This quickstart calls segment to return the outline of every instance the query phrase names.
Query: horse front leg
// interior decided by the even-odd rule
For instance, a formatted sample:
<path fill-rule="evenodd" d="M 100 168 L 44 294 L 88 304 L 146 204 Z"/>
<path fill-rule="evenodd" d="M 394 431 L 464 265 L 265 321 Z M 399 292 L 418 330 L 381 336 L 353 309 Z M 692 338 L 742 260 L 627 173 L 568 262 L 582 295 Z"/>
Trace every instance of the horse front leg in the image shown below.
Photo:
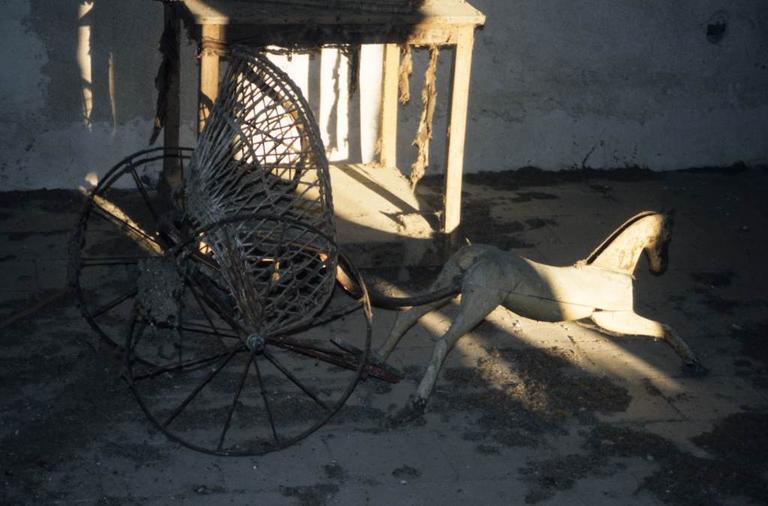
<path fill-rule="evenodd" d="M 698 376 L 706 375 L 708 371 L 685 341 L 668 325 L 645 318 L 631 311 L 597 311 L 590 316 L 594 323 L 603 329 L 625 335 L 641 335 L 665 340 L 683 360 L 683 370 L 688 374 Z"/>

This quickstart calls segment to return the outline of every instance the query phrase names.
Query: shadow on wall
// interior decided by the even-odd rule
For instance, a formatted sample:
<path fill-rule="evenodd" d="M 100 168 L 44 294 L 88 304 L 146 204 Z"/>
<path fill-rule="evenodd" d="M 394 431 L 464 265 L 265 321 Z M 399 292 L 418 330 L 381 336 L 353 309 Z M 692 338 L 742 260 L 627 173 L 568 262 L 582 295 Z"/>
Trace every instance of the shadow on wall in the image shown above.
<path fill-rule="evenodd" d="M 71 122 L 79 119 L 89 128 L 96 122 L 108 122 L 115 130 L 119 124 L 135 119 L 148 119 L 153 117 L 155 92 L 152 83 L 159 60 L 155 42 L 162 29 L 162 8 L 158 2 L 128 2 L 121 0 L 30 0 L 30 28 L 42 39 L 48 54 L 48 61 L 43 68 L 43 73 L 49 78 L 47 104 L 47 111 L 54 122 Z"/>
<path fill-rule="evenodd" d="M 85 174 L 101 174 L 120 156 L 146 146 L 154 113 L 154 78 L 160 59 L 156 48 L 162 25 L 162 6 L 157 2 L 128 2 L 117 0 L 15 0 L 4 3 L 3 33 L 6 37 L 0 57 L 9 78 L 3 80 L 0 120 L 0 150 L 4 153 L 0 165 L 0 183 L 5 189 L 75 188 L 83 183 Z"/>
<path fill-rule="evenodd" d="M 18 170 L 2 169 L 8 188 L 75 187 L 83 183 L 83 176 L 98 178 L 118 157 L 145 147 L 151 135 L 157 92 L 153 81 L 162 58 L 157 48 L 164 23 L 161 2 L 127 2 L 123 0 L 23 0 L 29 9 L 22 22 L 28 35 L 42 44 L 41 62 L 31 77 L 41 91 L 41 105 L 33 110 L 24 101 L 12 98 L 11 114 L 24 118 L 7 138 L 8 159 L 17 159 Z M 356 46 L 351 49 L 323 48 L 310 53 L 276 57 L 304 92 L 317 118 L 331 160 L 342 162 L 368 162 L 375 158 L 380 108 L 382 65 L 382 47 L 377 45 Z M 196 114 L 197 63 L 194 57 L 195 46 L 182 38 L 181 70 L 182 144 L 191 145 Z M 417 98 L 401 110 L 400 167 L 409 167 L 416 155 L 409 143 L 416 131 L 421 105 Z M 416 69 L 412 85 L 414 91 L 420 88 L 421 71 Z M 54 172 L 50 165 L 52 158 L 63 162 Z M 438 110 L 435 130 L 441 131 L 441 114 Z M 25 62 L 22 70 L 29 73 L 34 62 Z M 437 158 L 442 150 L 436 145 Z"/>

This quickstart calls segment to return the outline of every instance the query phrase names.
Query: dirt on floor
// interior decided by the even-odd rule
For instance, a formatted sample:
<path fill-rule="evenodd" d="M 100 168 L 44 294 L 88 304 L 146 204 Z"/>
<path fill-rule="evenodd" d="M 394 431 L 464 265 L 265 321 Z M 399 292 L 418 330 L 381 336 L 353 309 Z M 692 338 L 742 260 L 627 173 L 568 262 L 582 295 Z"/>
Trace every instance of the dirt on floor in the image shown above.
<path fill-rule="evenodd" d="M 285 452 L 281 465 L 259 470 L 260 459 L 225 460 L 200 456 L 160 437 L 143 416 L 120 377 L 121 366 L 105 348 L 94 354 L 94 336 L 67 298 L 3 330 L 0 367 L 0 503 L 32 504 L 80 502 L 102 504 L 155 504 L 189 500 L 221 502 L 272 496 L 295 505 L 321 505 L 339 502 L 354 485 L 395 502 L 416 492 L 414 482 L 445 489 L 472 487 L 461 475 L 464 464 L 490 467 L 495 461 L 510 468 L 502 479 L 478 478 L 481 489 L 518 490 L 523 483 L 527 503 L 542 503 L 560 493 L 576 490 L 583 481 L 618 476 L 644 465 L 635 494 L 649 494 L 665 504 L 686 506 L 743 503 L 768 504 L 768 412 L 760 399 L 768 385 L 768 322 L 761 311 L 767 299 L 758 292 L 738 293 L 761 275 L 744 268 L 750 257 L 724 256 L 701 239 L 702 232 L 674 242 L 693 259 L 700 249 L 712 256 L 691 267 L 675 256 L 677 271 L 662 279 L 667 294 L 650 307 L 693 328 L 692 337 L 707 359 L 715 363 L 713 377 L 694 384 L 692 390 L 671 398 L 660 383 L 646 377 L 630 381 L 612 375 L 589 372 L 572 346 L 483 346 L 481 356 L 467 365 L 447 367 L 441 375 L 420 425 L 393 425 L 386 401 L 407 389 L 368 379 L 316 438 Z M 748 174 L 738 166 L 724 171 L 703 170 L 670 176 L 636 168 L 607 172 L 590 170 L 546 172 L 530 167 L 514 172 L 467 174 L 464 212 L 466 238 L 512 249 L 548 247 L 531 238 L 538 232 L 569 233 L 568 213 L 537 216 L 501 215 L 500 207 L 536 204 L 565 205 L 568 197 L 560 188 L 577 183 L 588 199 L 605 197 L 607 222 L 615 220 L 614 206 L 624 201 L 621 184 L 645 183 L 674 186 L 670 199 L 690 197 L 681 207 L 690 227 L 708 211 L 707 219 L 727 219 L 726 210 L 691 207 L 708 201 L 720 206 L 750 198 L 741 186 L 758 187 L 766 176 L 750 172 L 750 181 L 737 182 Z M 0 223 L 8 227 L 0 257 L 15 284 L 0 304 L 0 312 L 9 317 L 42 299 L 46 292 L 31 295 L 19 266 L 36 240 L 65 237 L 64 228 L 39 232 L 17 226 L 26 211 L 50 215 L 51 220 L 67 213 L 75 217 L 83 199 L 75 192 L 11 192 L 0 197 Z M 671 440 L 651 432 L 644 421 L 606 422 L 611 416 L 630 415 L 638 399 L 652 406 L 671 401 L 663 415 L 708 425 L 687 440 L 699 450 L 695 455 Z M 439 255 L 427 256 L 431 267 L 409 268 L 406 282 L 397 279 L 398 260 L 406 254 L 404 248 L 390 245 L 375 250 L 370 257 L 386 266 L 369 273 L 379 275 L 377 286 L 391 285 L 392 290 L 424 288 L 436 274 Z M 148 468 L 155 479 L 166 469 L 178 481 L 150 498 L 130 495 L 148 484 L 133 476 Z M 673 403 L 697 396 L 701 403 L 728 404 L 717 414 L 701 420 Z M 440 179 L 426 177 L 419 194 L 439 209 Z M 404 386 L 412 389 L 422 376 L 425 364 L 406 358 Z M 193 429 L 212 430 L 222 413 L 200 411 Z M 276 406 L 276 418 L 302 418 L 301 405 Z M 667 355 L 657 349 L 642 359 L 669 376 L 662 362 Z M 747 204 L 750 230 L 758 230 L 766 213 Z M 413 435 L 454 445 L 412 449 Z M 235 487 L 225 484 L 228 473 L 249 472 Z M 630 353 L 637 344 L 615 339 L 612 346 Z M 266 473 L 275 475 L 268 484 L 245 490 Z M 90 253 L 120 253 L 118 244 L 106 244 L 107 249 Z M 432 476 L 446 459 L 454 469 Z M 744 388 L 734 392 L 716 390 L 724 383 Z M 368 447 L 344 442 L 362 436 Z M 742 233 L 743 223 L 722 228 Z M 393 487 L 402 487 L 402 496 L 391 498 Z M 538 331 L 543 343 L 553 342 L 550 336 Z M 389 452 L 396 456 L 387 461 L 376 460 Z M 45 266 L 47 252 L 34 261 Z M 716 201 L 700 195 L 724 196 Z M 657 343 L 643 342 L 644 351 Z"/>
<path fill-rule="evenodd" d="M 623 412 L 627 407 L 631 399 L 626 389 L 616 385 L 608 378 L 589 375 L 573 367 L 569 351 L 554 347 L 545 350 L 540 349 L 496 348 L 490 349 L 488 358 L 479 358 L 475 368 L 448 368 L 445 373 L 448 386 L 438 386 L 431 401 L 430 410 L 445 416 L 470 413 L 477 417 L 477 430 L 465 435 L 470 440 L 481 434 L 480 443 L 491 441 L 504 446 L 536 446 L 541 440 L 540 435 L 550 432 L 563 432 L 566 420 L 589 421 L 595 412 L 606 413 Z"/>
<path fill-rule="evenodd" d="M 0 466 L 6 491 L 39 503 L 63 500 L 67 497 L 67 490 L 48 490 L 43 486 L 51 470 L 72 464 L 77 451 L 90 443 L 95 432 L 109 432 L 109 428 L 135 409 L 132 398 L 120 378 L 119 371 L 112 368 L 109 360 L 101 360 L 89 350 L 71 346 L 81 334 L 69 334 L 65 331 L 50 330 L 45 339 L 37 332 L 38 343 L 36 347 L 29 343 L 29 328 L 18 327 L 4 331 L 4 337 L 26 349 L 27 356 L 13 359 L 5 358 L 0 369 L 0 382 L 4 399 L 16 399 L 9 403 L 4 402 L 2 423 L 5 435 L 0 441 Z M 130 447 L 121 445 L 116 448 L 138 463 L 162 459 L 155 448 L 145 445 Z M 62 399 L 51 403 L 39 399 L 37 395 L 19 396 L 18 391 L 37 392 L 54 391 L 55 399 Z"/>
<path fill-rule="evenodd" d="M 729 498 L 737 497 L 763 504 L 768 502 L 768 481 L 764 475 L 768 462 L 765 457 L 768 453 L 768 413 L 742 413 L 731 415 L 717 422 L 714 429 L 693 438 L 693 442 L 710 453 L 711 459 L 691 455 L 660 436 L 627 428 L 598 424 L 591 429 L 583 446 L 584 454 L 572 454 L 547 460 L 533 461 L 521 471 L 526 477 L 530 487 L 525 502 L 536 503 L 553 496 L 556 491 L 572 488 L 577 480 L 590 476 L 606 476 L 621 471 L 627 459 L 638 458 L 656 463 L 658 469 L 643 480 L 637 491 L 647 490 L 666 504 L 684 506 L 719 505 Z"/>

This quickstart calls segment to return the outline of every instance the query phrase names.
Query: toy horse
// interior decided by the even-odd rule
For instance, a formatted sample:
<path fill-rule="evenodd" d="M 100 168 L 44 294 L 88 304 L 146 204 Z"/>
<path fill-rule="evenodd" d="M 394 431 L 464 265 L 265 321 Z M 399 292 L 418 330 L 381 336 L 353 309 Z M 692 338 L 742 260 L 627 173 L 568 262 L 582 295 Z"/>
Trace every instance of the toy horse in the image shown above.
<path fill-rule="evenodd" d="M 471 245 L 463 247 L 450 258 L 431 287 L 436 290 L 458 281 L 462 287 L 459 313 L 446 333 L 436 342 L 430 362 L 413 399 L 413 406 L 423 408 L 433 388 L 444 360 L 459 338 L 471 330 L 500 305 L 523 317 L 550 322 L 589 319 L 599 327 L 612 333 L 628 335 L 641 335 L 664 340 L 683 358 L 684 369 L 691 373 L 702 374 L 706 371 L 687 344 L 667 325 L 645 318 L 635 313 L 633 302 L 633 274 L 642 252 L 647 257 L 651 273 L 659 275 L 666 271 L 672 221 L 670 216 L 648 211 L 632 217 L 614 232 L 585 259 L 566 267 L 544 265 L 488 245 Z M 399 315 L 387 340 L 377 352 L 385 360 L 404 334 L 421 316 L 448 303 L 452 296 L 431 303 L 417 306 Z"/>

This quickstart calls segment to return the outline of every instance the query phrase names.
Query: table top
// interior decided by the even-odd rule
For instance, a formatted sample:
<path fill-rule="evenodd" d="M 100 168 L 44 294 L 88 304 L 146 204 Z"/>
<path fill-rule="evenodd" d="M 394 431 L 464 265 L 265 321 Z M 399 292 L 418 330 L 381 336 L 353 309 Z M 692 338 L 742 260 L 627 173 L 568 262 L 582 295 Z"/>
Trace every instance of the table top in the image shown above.
<path fill-rule="evenodd" d="M 243 0 L 183 0 L 182 5 L 197 25 L 299 25 L 303 24 L 324 25 L 407 25 L 416 26 L 437 24 L 444 25 L 472 25 L 479 26 L 485 24 L 485 15 L 463 0 L 428 0 L 412 14 L 397 14 L 381 12 L 365 12 L 289 5 L 266 1 L 258 2 Z"/>

